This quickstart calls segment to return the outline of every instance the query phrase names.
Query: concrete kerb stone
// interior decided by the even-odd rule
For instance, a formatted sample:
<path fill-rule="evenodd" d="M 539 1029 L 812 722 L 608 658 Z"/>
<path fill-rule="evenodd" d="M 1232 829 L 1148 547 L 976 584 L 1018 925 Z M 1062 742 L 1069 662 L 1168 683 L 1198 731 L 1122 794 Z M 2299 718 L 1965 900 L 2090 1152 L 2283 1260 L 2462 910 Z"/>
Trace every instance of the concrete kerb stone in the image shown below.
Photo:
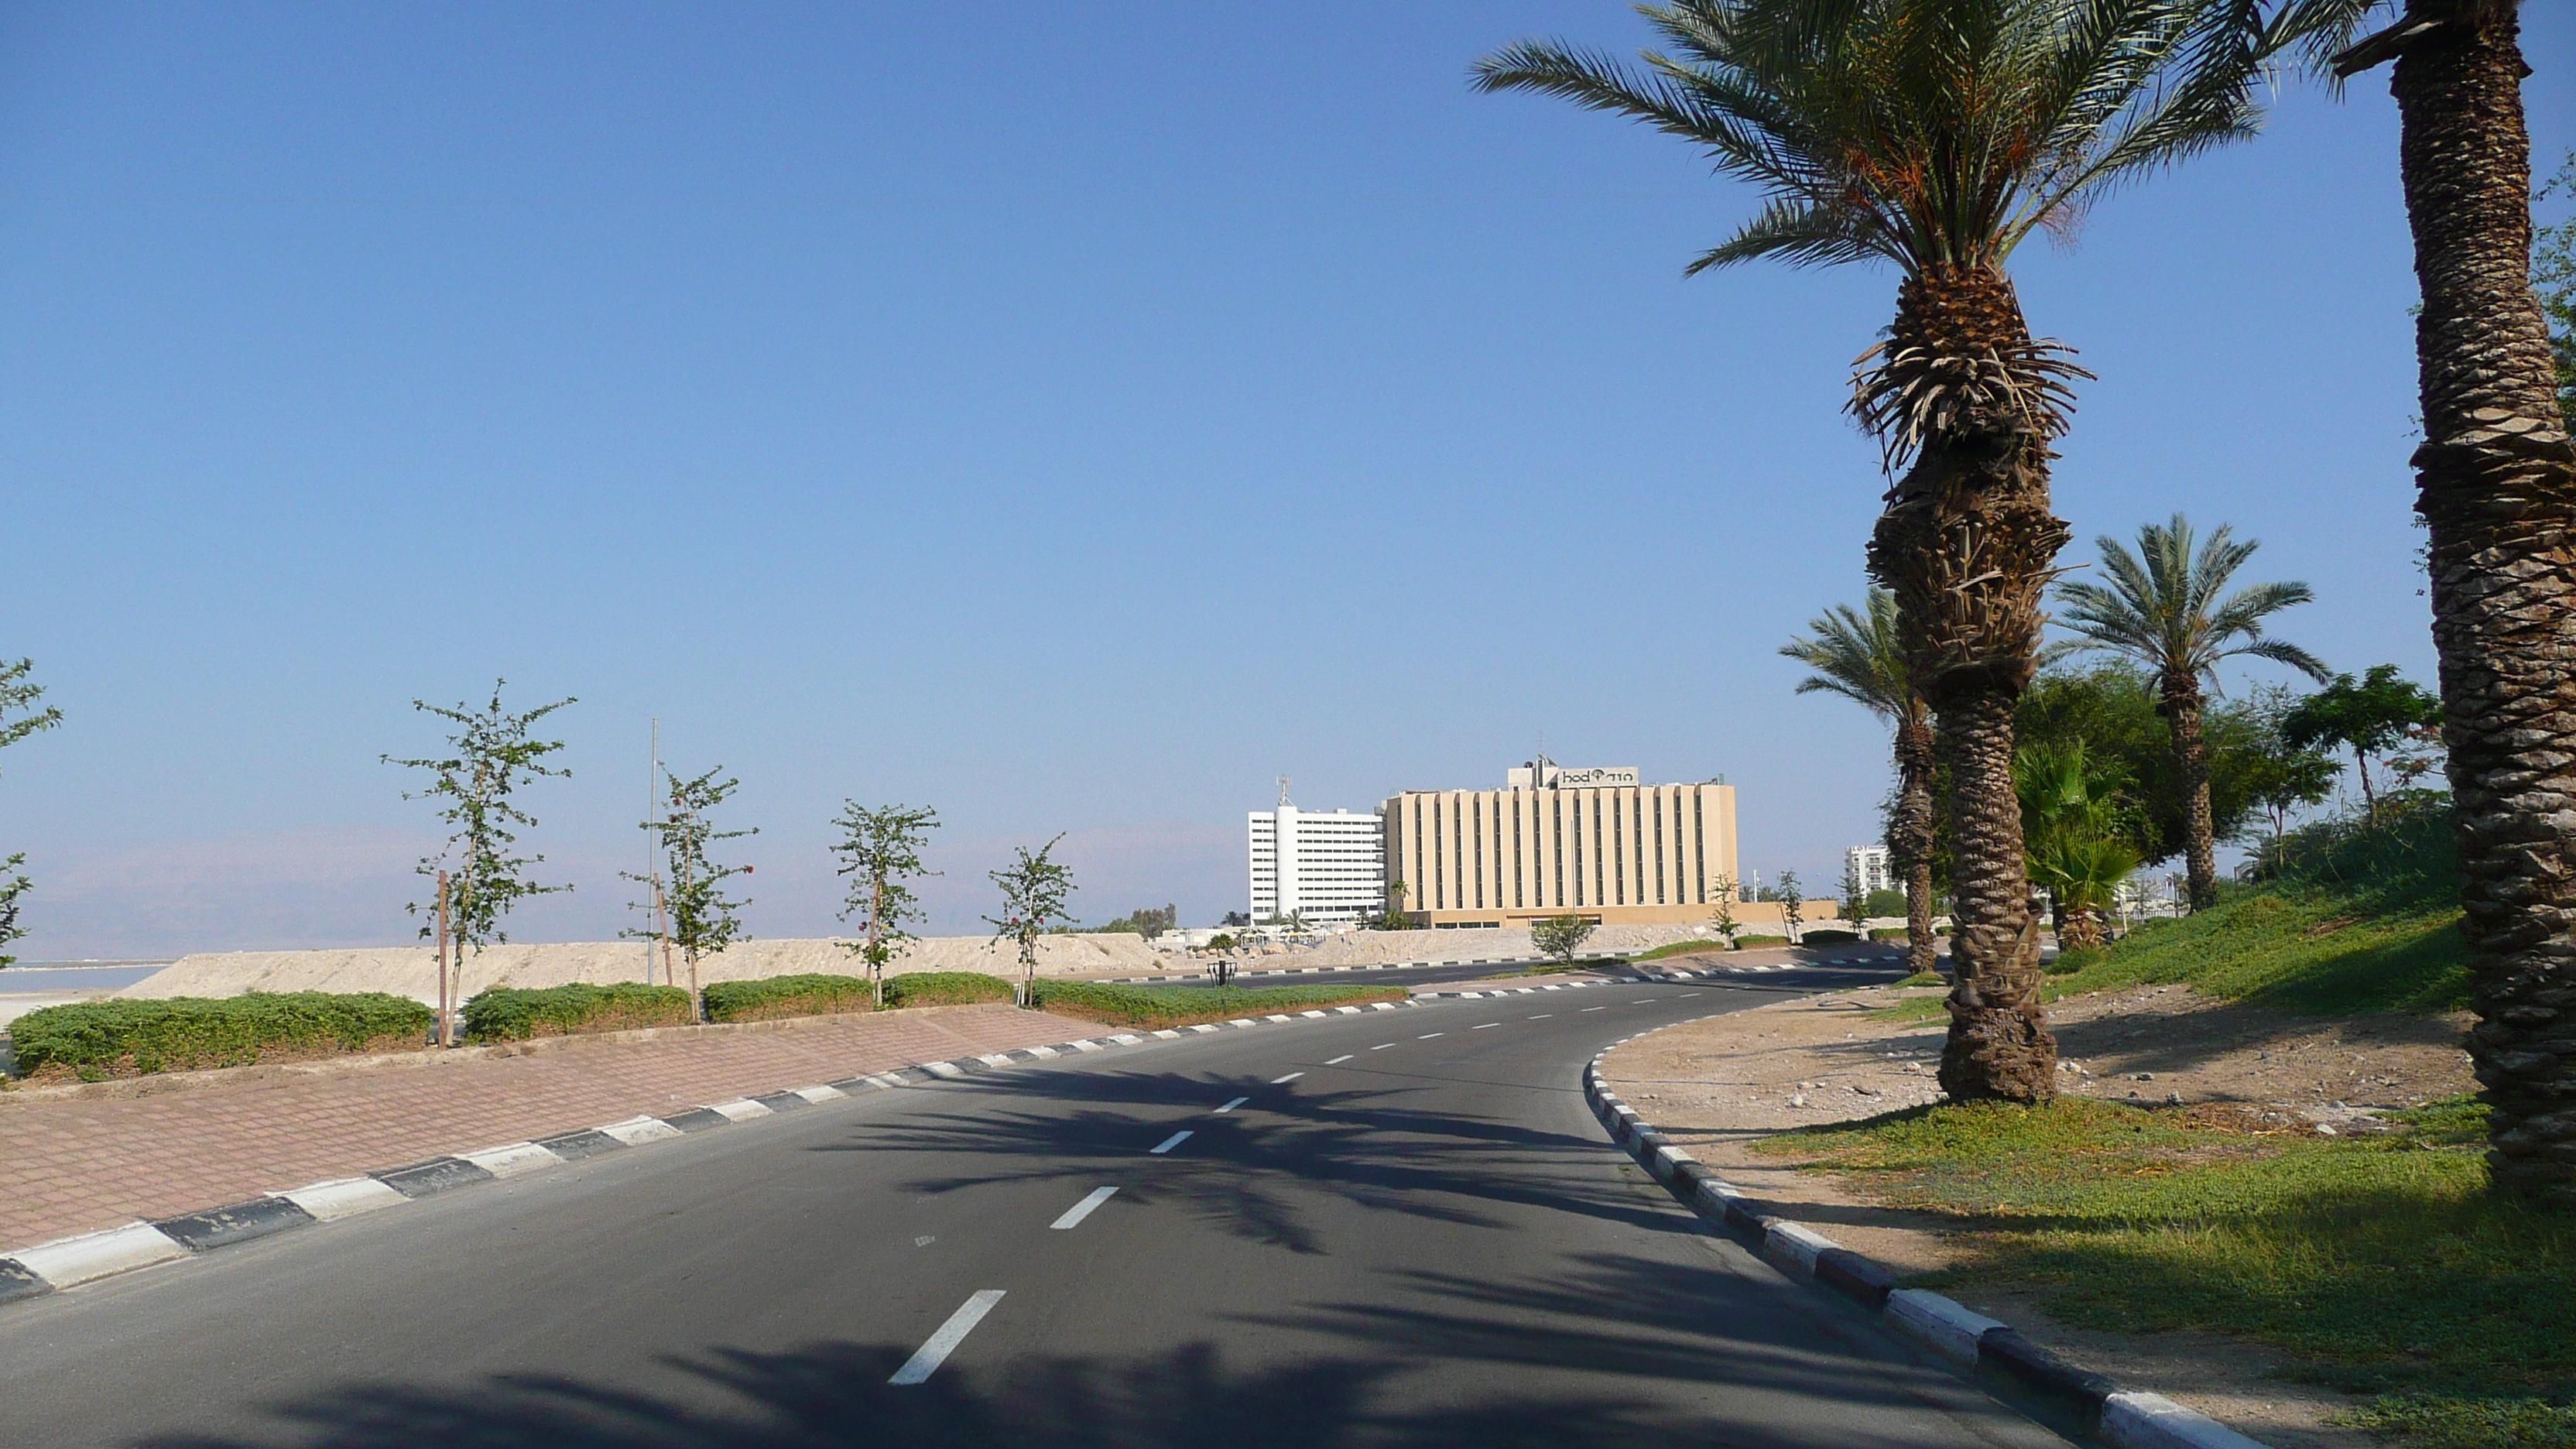
<path fill-rule="evenodd" d="M 1939 1294 L 1897 1287 L 1888 1268 L 1810 1228 L 1774 1215 L 1676 1146 L 1601 1081 L 1605 1050 L 1582 1070 L 1583 1093 L 1610 1136 L 1700 1217 L 1742 1237 L 1765 1259 L 1789 1275 L 1823 1285 L 1877 1313 L 1883 1326 L 1969 1374 L 1999 1381 L 2036 1396 L 2118 1449 L 2267 1449 L 2262 1444 L 2157 1394 L 2119 1390 L 2111 1379 L 2077 1368 L 1998 1320 L 1978 1314 Z"/>
<path fill-rule="evenodd" d="M 398 1205 L 431 1195 L 777 1114 L 779 1110 L 898 1087 L 923 1085 L 1029 1063 L 1129 1046 L 1183 1034 L 1160 1030 L 1149 1034 L 1126 1033 L 973 1057 L 965 1064 L 938 1062 L 697 1107 L 664 1116 L 648 1115 L 272 1193 L 237 1204 L 65 1238 L 0 1255 L 0 1305 L 45 1296 L 77 1285 L 277 1233 Z M 1227 1023 L 1236 1027 L 1285 1025 L 1330 1014 L 1321 1011 Z M 1402 1009 L 1423 1004 L 1410 1000 L 1333 1009 L 1338 1012 Z"/>

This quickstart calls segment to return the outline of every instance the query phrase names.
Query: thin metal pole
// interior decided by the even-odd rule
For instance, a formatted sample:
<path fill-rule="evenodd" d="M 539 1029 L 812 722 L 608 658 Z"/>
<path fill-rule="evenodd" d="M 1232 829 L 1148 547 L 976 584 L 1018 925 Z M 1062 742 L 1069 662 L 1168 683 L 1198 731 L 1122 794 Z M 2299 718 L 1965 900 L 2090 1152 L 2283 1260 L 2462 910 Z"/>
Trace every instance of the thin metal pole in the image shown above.
<path fill-rule="evenodd" d="M 651 719 L 650 766 L 648 780 L 648 825 L 659 818 L 661 773 L 658 754 L 658 716 Z M 660 844 L 657 833 L 647 828 L 648 874 L 654 895 L 657 940 L 661 930 L 661 891 L 658 872 Z M 649 986 L 653 983 L 656 940 L 646 940 L 645 944 L 645 962 L 644 983 Z"/>
<path fill-rule="evenodd" d="M 450 888 L 448 872 L 442 868 L 438 874 L 438 921 L 437 966 L 439 978 L 439 1046 L 447 1048 L 454 1046 L 453 1033 L 452 997 L 449 972 L 450 924 L 449 894 Z"/>

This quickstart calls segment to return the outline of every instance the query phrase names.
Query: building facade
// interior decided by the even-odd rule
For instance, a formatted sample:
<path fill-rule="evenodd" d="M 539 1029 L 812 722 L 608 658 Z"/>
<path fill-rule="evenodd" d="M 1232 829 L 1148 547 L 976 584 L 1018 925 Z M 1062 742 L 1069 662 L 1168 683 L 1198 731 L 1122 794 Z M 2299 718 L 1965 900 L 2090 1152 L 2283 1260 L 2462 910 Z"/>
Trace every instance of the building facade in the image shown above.
<path fill-rule="evenodd" d="M 1684 923 L 1705 920 L 1719 892 L 1738 877 L 1734 789 L 1721 782 L 1645 786 L 1634 769 L 1567 769 L 1542 759 L 1510 772 L 1501 791 L 1404 791 L 1383 803 L 1384 877 L 1403 884 L 1402 908 L 1420 923 L 1446 928 L 1514 925 L 1571 912 L 1605 923 Z"/>
<path fill-rule="evenodd" d="M 1302 812 L 1284 800 L 1275 810 L 1248 813 L 1249 892 L 1251 918 L 1256 924 L 1295 914 L 1316 925 L 1355 921 L 1383 912 L 1387 898 L 1381 816 L 1370 814 Z"/>
<path fill-rule="evenodd" d="M 1892 874 L 1888 848 L 1881 846 L 1855 846 L 1846 853 L 1846 879 L 1856 877 L 1863 895 L 1877 891 L 1901 889 L 1900 884 Z"/>

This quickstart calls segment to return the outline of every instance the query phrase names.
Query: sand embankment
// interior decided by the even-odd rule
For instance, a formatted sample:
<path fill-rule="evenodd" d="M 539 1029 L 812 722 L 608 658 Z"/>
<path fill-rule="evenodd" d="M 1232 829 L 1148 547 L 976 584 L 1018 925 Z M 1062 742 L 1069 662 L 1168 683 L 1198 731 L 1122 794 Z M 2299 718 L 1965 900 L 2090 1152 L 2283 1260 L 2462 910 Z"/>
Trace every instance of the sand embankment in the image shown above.
<path fill-rule="evenodd" d="M 433 952 L 426 946 L 192 954 L 116 994 L 127 998 L 224 997 L 251 991 L 389 992 L 435 1005 L 438 987 Z M 642 941 L 596 943 L 505 944 L 467 955 L 462 975 L 465 996 L 495 985 L 545 987 L 575 983 L 639 982 L 646 979 L 648 948 Z M 807 973 L 863 974 L 859 961 L 836 940 L 750 940 L 700 958 L 696 972 L 699 983 Z M 1171 962 L 1133 933 L 1051 936 L 1040 941 L 1039 972 L 1049 976 L 1141 974 Z M 981 936 L 921 939 L 889 968 L 895 973 L 935 970 L 969 970 L 1015 975 L 1016 962 L 1009 949 Z M 673 965 L 685 986 L 688 970 L 674 952 Z M 658 958 L 651 979 L 662 981 Z"/>

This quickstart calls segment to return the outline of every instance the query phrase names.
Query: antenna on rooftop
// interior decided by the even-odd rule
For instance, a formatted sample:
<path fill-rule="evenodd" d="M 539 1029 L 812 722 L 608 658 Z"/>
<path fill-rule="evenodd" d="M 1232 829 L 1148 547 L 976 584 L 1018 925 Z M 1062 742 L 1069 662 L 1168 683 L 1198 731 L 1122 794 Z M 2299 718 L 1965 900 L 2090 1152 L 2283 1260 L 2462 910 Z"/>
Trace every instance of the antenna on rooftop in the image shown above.
<path fill-rule="evenodd" d="M 1279 787 L 1279 806 L 1293 808 L 1289 793 L 1292 777 L 1284 775 L 1276 777 Z"/>

